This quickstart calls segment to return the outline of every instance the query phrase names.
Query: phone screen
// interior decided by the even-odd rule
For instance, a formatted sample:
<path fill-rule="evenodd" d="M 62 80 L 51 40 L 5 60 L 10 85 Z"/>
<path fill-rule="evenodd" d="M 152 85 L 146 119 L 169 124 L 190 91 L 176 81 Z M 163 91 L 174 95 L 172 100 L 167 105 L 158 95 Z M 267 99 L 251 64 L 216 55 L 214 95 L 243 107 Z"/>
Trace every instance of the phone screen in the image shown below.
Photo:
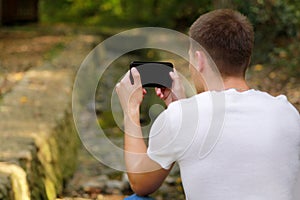
<path fill-rule="evenodd" d="M 169 62 L 151 62 L 135 61 L 130 64 L 130 69 L 133 67 L 136 67 L 140 74 L 142 85 L 144 87 L 154 87 L 167 88 L 171 88 L 172 86 L 172 80 L 169 74 L 169 72 L 173 71 L 173 64 Z M 130 70 L 130 75 L 131 82 L 133 85 L 133 80 L 132 75 Z"/>

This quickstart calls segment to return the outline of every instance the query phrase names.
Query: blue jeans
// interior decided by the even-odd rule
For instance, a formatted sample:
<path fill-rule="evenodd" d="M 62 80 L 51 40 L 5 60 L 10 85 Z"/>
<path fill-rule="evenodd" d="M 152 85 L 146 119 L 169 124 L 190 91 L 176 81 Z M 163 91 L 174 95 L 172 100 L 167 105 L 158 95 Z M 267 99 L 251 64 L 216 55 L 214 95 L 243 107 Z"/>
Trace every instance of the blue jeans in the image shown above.
<path fill-rule="evenodd" d="M 132 195 L 128 197 L 124 198 L 124 200 L 156 200 L 150 197 L 142 197 L 135 194 Z"/>

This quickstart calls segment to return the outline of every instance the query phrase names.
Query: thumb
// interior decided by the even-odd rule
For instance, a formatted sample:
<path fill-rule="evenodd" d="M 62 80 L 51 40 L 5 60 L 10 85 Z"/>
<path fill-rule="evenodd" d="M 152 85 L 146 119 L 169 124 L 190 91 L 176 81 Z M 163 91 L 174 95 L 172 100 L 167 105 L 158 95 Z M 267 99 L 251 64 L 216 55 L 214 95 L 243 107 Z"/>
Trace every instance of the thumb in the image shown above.
<path fill-rule="evenodd" d="M 175 99 L 180 99 L 185 98 L 185 91 L 182 83 L 178 73 L 177 72 L 175 68 L 174 67 L 174 71 L 172 72 L 170 72 L 171 79 L 173 80 L 172 89 L 172 91 L 173 95 L 177 98 Z"/>
<path fill-rule="evenodd" d="M 134 67 L 130 69 L 132 70 L 131 71 L 135 86 L 136 85 L 142 84 L 141 83 L 141 81 L 140 74 L 136 68 Z"/>
<path fill-rule="evenodd" d="M 172 71 L 169 73 L 172 80 L 175 81 L 177 80 L 175 79 L 179 79 L 179 76 L 176 69 L 174 67 L 173 71 Z"/>

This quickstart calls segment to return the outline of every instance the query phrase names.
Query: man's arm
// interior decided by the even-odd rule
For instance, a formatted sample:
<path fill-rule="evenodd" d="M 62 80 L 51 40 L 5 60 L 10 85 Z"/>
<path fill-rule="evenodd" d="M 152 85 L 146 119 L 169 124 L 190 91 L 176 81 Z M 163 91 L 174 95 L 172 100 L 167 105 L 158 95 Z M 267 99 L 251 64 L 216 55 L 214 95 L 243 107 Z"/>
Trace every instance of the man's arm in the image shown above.
<path fill-rule="evenodd" d="M 121 81 L 116 85 L 116 89 L 124 114 L 124 122 L 125 134 L 124 139 L 125 161 L 128 175 L 131 186 L 134 192 L 142 196 L 147 195 L 158 189 L 170 171 L 173 165 L 168 170 L 164 169 L 157 163 L 149 158 L 147 154 L 147 147 L 144 141 L 140 124 L 140 105 L 143 99 L 143 91 L 139 73 L 135 68 L 131 68 L 134 81 L 134 84 L 132 85 L 129 78 L 129 73 L 127 73 Z M 166 91 L 162 92 L 159 95 L 162 99 L 168 99 L 167 105 L 169 104 L 171 95 L 166 96 Z M 178 83 L 174 84 L 174 82 L 179 80 L 177 74 L 170 74 L 173 81 L 173 86 L 178 87 Z M 173 80 L 175 76 L 176 80 Z"/>
<path fill-rule="evenodd" d="M 160 186 L 166 177 L 169 173 L 171 169 L 167 170 L 164 169 L 158 164 L 149 158 L 147 154 L 147 147 L 145 143 L 143 138 L 139 120 L 140 115 L 139 113 L 139 109 L 135 110 L 137 111 L 129 115 L 124 118 L 125 136 L 124 146 L 125 154 L 125 160 L 127 169 L 127 173 L 130 181 L 131 187 L 135 193 L 141 196 L 147 195 L 157 190 Z"/>

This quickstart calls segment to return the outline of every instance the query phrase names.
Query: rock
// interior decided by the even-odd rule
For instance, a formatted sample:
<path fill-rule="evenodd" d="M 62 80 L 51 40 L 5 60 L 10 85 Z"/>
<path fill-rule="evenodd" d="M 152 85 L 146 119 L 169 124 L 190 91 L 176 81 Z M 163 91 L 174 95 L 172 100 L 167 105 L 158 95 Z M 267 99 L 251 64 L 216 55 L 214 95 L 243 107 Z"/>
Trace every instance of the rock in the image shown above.
<path fill-rule="evenodd" d="M 110 180 L 106 182 L 106 189 L 105 191 L 110 194 L 121 194 L 124 189 L 124 183 L 122 181 L 114 180 Z"/>
<path fill-rule="evenodd" d="M 127 173 L 123 173 L 122 177 L 122 181 L 124 184 L 128 183 L 129 185 L 129 179 Z"/>
<path fill-rule="evenodd" d="M 82 185 L 82 188 L 84 192 L 89 193 L 99 193 L 105 189 L 106 185 L 105 181 L 101 181 L 100 179 L 100 182 L 97 178 L 93 178 L 95 179 L 92 179 Z"/>
<path fill-rule="evenodd" d="M 176 178 L 169 176 L 165 179 L 165 182 L 169 185 L 175 185 L 176 183 Z"/>
<path fill-rule="evenodd" d="M 11 182 L 9 176 L 6 174 L 4 174 L 0 173 L 0 198 L 1 200 L 4 199 L 12 199 L 12 198 L 8 192 L 12 190 L 11 186 Z"/>
<path fill-rule="evenodd" d="M 104 196 L 101 194 L 99 195 L 97 195 L 97 200 L 104 200 Z"/>
<path fill-rule="evenodd" d="M 177 163 L 176 162 L 172 169 L 170 173 L 170 175 L 174 176 L 178 176 L 180 173 L 180 169 Z"/>
<path fill-rule="evenodd" d="M 111 188 L 116 189 L 123 190 L 124 186 L 123 182 L 122 181 L 114 180 L 108 180 L 106 184 L 107 188 Z"/>
<path fill-rule="evenodd" d="M 129 180 L 127 174 L 128 173 L 124 173 L 122 177 L 122 181 L 123 185 L 124 186 L 123 191 L 128 190 L 130 189 L 130 185 Z"/>
<path fill-rule="evenodd" d="M 160 192 L 166 194 L 173 192 L 172 191 L 172 187 L 166 184 L 163 184 L 159 189 Z"/>
<path fill-rule="evenodd" d="M 9 163 L 9 167 L 2 167 L 0 171 L 8 174 L 12 185 L 11 190 L 4 191 L 2 196 L 12 193 L 12 196 L 19 196 L 25 194 L 31 199 L 55 199 L 62 191 L 64 182 L 71 177 L 76 168 L 78 143 L 78 137 L 75 131 L 71 110 L 71 106 L 73 81 L 73 76 L 83 57 L 89 50 L 85 43 L 78 37 L 76 41 L 69 43 L 73 48 L 62 52 L 59 56 L 37 68 L 28 70 L 24 76 L 11 91 L 3 96 L 0 103 L 0 166 Z M 15 175 L 20 175 L 22 170 L 24 171 L 23 180 Z M 20 192 L 20 189 L 15 189 L 14 185 L 20 186 L 21 189 L 26 192 Z M 5 190 L 6 186 L 4 187 L 0 181 L 1 190 Z M 27 193 L 26 187 L 30 189 Z M 66 69 L 62 66 L 68 66 Z M 5 197 L 5 200 L 10 199 Z"/>
<path fill-rule="evenodd" d="M 101 175 L 96 178 L 98 182 L 103 182 L 101 183 L 108 181 L 109 179 L 107 175 Z"/>

